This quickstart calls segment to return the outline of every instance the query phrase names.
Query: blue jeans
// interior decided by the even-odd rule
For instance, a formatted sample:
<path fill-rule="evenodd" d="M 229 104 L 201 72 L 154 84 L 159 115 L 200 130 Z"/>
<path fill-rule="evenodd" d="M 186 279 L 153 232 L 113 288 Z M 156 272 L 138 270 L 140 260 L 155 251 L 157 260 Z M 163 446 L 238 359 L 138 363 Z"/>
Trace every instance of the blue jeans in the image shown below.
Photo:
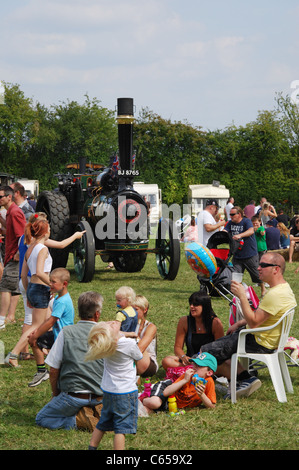
<path fill-rule="evenodd" d="M 95 406 L 100 404 L 100 401 L 93 399 L 89 400 L 74 397 L 62 391 L 58 396 L 53 397 L 51 401 L 44 406 L 38 413 L 36 417 L 36 424 L 39 426 L 50 429 L 57 429 L 61 428 L 66 429 L 76 429 L 76 415 L 81 408 L 85 406 Z"/>
<path fill-rule="evenodd" d="M 103 399 L 103 410 L 102 408 L 100 419 L 96 427 L 98 429 L 105 432 L 108 431 L 114 431 L 115 434 L 136 434 L 137 430 L 138 410 L 138 391 L 135 391 L 127 393 L 121 394 L 116 394 L 104 392 Z"/>

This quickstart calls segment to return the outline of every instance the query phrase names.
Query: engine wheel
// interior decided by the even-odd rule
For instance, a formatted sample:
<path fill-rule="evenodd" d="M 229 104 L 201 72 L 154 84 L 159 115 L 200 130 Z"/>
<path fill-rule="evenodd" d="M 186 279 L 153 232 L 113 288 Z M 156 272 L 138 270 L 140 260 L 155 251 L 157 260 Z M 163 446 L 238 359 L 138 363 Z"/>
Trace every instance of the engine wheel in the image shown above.
<path fill-rule="evenodd" d="M 156 240 L 156 259 L 158 270 L 160 274 L 163 279 L 172 280 L 176 278 L 178 271 L 180 263 L 180 243 L 178 237 L 177 231 L 174 224 L 172 220 L 168 219 L 161 219 L 159 222 Z"/>
<path fill-rule="evenodd" d="M 81 239 L 75 240 L 73 248 L 74 262 L 74 266 L 78 281 L 81 282 L 89 282 L 93 279 L 95 268 L 95 242 L 94 235 L 91 228 L 89 223 L 86 221 L 81 221 L 76 227 L 76 231 L 86 231 L 86 232 Z"/>
<path fill-rule="evenodd" d="M 51 231 L 50 236 L 51 240 L 60 241 L 72 235 L 72 228 L 69 220 L 70 214 L 68 202 L 65 196 L 61 192 L 47 191 L 43 191 L 39 196 L 37 201 L 36 212 L 44 212 L 47 216 L 50 226 Z M 69 247 L 62 249 L 55 249 L 51 248 L 50 252 L 53 259 L 53 269 L 60 267 L 66 267 L 69 253 Z"/>
<path fill-rule="evenodd" d="M 113 255 L 112 259 L 115 269 L 120 272 L 137 272 L 141 271 L 144 266 L 146 260 L 147 254 L 145 253 L 132 253 L 123 252 Z"/>

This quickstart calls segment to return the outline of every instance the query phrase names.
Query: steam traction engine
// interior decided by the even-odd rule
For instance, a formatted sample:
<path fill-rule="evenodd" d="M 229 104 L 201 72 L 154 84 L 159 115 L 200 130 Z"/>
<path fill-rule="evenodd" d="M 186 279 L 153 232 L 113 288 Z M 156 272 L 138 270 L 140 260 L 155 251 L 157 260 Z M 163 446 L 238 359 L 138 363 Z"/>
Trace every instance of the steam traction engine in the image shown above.
<path fill-rule="evenodd" d="M 142 196 L 133 189 L 133 180 L 135 173 L 133 166 L 133 98 L 119 98 L 117 105 L 118 137 L 119 147 L 119 161 L 111 161 L 107 168 L 96 164 L 87 164 L 85 159 L 81 158 L 79 163 L 68 165 L 69 169 L 78 171 L 58 175 L 58 188 L 53 191 L 44 191 L 39 196 L 36 210 L 47 214 L 51 229 L 51 238 L 58 241 L 66 238 L 76 231 L 86 231 L 82 238 L 74 242 L 71 248 L 74 256 L 74 265 L 77 277 L 80 282 L 88 282 L 92 280 L 95 269 L 95 255 L 99 254 L 104 262 L 113 262 L 115 269 L 122 272 L 137 272 L 142 270 L 148 253 L 155 253 L 159 273 L 163 279 L 174 280 L 177 274 L 180 262 L 180 246 L 174 223 L 170 219 L 160 218 L 155 244 L 155 248 L 149 249 L 149 228 L 148 207 Z M 66 267 L 70 249 L 61 250 L 50 249 L 53 260 L 53 267 Z"/>

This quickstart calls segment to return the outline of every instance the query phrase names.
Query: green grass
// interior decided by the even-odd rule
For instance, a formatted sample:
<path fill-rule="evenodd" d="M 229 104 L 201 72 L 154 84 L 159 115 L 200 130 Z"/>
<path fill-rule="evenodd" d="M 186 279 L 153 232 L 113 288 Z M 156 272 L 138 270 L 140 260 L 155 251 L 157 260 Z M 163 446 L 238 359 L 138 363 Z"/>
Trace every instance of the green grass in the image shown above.
<path fill-rule="evenodd" d="M 126 450 L 250 450 L 267 450 L 298 449 L 298 429 L 299 383 L 299 369 L 291 367 L 290 372 L 294 388 L 294 394 L 288 394 L 288 402 L 284 404 L 278 403 L 267 368 L 258 372 L 263 386 L 249 398 L 240 398 L 235 406 L 219 397 L 215 410 L 209 410 L 202 408 L 188 410 L 185 415 L 171 418 L 166 413 L 159 413 L 146 418 L 139 418 L 137 436 L 126 436 Z M 188 296 L 199 288 L 195 273 L 187 266 L 183 252 L 178 277 L 173 282 L 163 281 L 159 276 L 154 255 L 149 253 L 144 269 L 139 273 L 128 274 L 106 269 L 106 265 L 97 258 L 94 280 L 87 285 L 76 282 L 71 255 L 68 266 L 71 272 L 71 281 L 69 289 L 75 308 L 79 294 L 87 290 L 95 290 L 104 295 L 103 320 L 113 319 L 116 311 L 114 293 L 122 285 L 131 285 L 137 293 L 145 295 L 150 302 L 149 319 L 158 326 L 158 358 L 160 363 L 164 356 L 173 352 L 174 340 L 178 318 L 188 313 Z M 81 431 L 47 430 L 35 426 L 35 415 L 50 398 L 51 394 L 49 380 L 32 389 L 27 385 L 35 373 L 35 361 L 23 361 L 20 369 L 15 370 L 0 365 L 0 450 L 87 450 L 91 433 Z M 16 316 L 18 320 L 16 324 L 8 325 L 5 330 L 0 332 L 0 338 L 4 343 L 6 353 L 13 348 L 21 333 L 23 313 L 22 301 L 20 299 Z M 213 297 L 212 301 L 214 309 L 226 328 L 228 324 L 229 306 L 225 299 Z M 298 285 L 299 275 L 293 274 L 298 263 L 287 265 L 285 276 L 299 299 Z M 105 451 L 113 448 L 113 433 L 107 433 L 99 447 Z M 291 331 L 292 336 L 299 338 L 298 308 Z M 153 381 L 165 377 L 161 368 Z M 244 281 L 250 284 L 247 274 Z"/>

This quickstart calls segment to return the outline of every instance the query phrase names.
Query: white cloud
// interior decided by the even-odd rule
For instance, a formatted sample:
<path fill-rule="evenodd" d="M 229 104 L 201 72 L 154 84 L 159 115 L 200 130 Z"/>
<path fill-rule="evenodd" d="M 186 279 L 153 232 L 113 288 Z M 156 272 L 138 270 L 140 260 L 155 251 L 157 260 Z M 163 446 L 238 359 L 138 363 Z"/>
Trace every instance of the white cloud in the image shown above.
<path fill-rule="evenodd" d="M 0 33 L 0 41 L 3 46 L 0 51 L 0 80 L 18 83 L 26 94 L 47 105 L 57 103 L 58 99 L 81 99 L 86 92 L 91 96 L 95 96 L 113 108 L 119 93 L 133 96 L 140 106 L 149 106 L 154 112 L 178 120 L 186 119 L 195 124 L 211 127 L 249 116 L 253 119 L 254 110 L 266 107 L 270 108 L 274 99 L 273 89 L 279 91 L 292 80 L 298 79 L 295 59 L 298 41 L 298 29 L 291 24 L 297 17 L 293 10 L 296 0 L 289 0 L 288 7 L 275 5 L 268 0 L 261 2 L 254 0 L 248 5 L 243 6 L 239 0 L 205 2 L 198 0 L 189 0 L 183 3 L 176 0 L 14 0 L 4 9 Z"/>

